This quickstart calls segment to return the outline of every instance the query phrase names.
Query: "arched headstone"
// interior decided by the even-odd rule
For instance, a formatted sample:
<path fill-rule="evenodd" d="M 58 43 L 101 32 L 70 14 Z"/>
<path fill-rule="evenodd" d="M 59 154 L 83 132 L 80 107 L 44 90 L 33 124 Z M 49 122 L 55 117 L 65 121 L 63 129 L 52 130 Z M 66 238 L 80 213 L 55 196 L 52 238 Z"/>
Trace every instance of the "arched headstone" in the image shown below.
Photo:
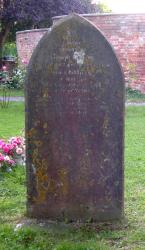
<path fill-rule="evenodd" d="M 121 217 L 123 210 L 123 138 L 124 116 L 124 81 L 120 65 L 114 52 L 109 43 L 98 29 L 85 19 L 77 15 L 70 15 L 53 27 L 52 31 L 44 36 L 39 43 L 31 59 L 29 66 L 26 87 L 26 122 L 27 154 L 27 176 L 28 194 L 27 211 L 29 216 L 33 217 L 75 221 L 79 219 L 83 221 L 90 219 L 97 221 L 117 219 Z"/>

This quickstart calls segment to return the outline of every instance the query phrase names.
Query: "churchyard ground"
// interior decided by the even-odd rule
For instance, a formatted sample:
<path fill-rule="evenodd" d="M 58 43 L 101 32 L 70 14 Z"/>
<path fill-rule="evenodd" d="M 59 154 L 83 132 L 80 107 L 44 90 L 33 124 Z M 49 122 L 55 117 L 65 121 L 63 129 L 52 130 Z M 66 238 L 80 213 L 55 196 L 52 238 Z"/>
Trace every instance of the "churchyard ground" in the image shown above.
<path fill-rule="evenodd" d="M 145 190 L 144 186 L 145 180 L 145 154 L 144 150 L 145 146 L 145 107 L 128 107 L 126 110 L 125 135 L 125 219 L 122 221 L 117 223 L 91 224 L 89 222 L 84 225 L 77 223 L 72 225 L 66 224 L 66 226 L 62 225 L 46 225 L 46 227 L 42 227 L 40 223 L 29 226 L 24 226 L 20 229 L 16 230 L 16 226 L 24 220 L 25 216 L 26 189 L 25 168 L 18 166 L 10 173 L 0 173 L 0 250 L 25 250 L 23 249 L 32 250 L 94 250 L 101 249 L 99 250 L 109 249 L 107 250 L 118 249 L 141 250 L 145 249 Z M 8 109 L 0 109 L 0 138 L 8 138 L 11 136 L 19 135 L 24 127 L 24 103 L 11 103 Z"/>

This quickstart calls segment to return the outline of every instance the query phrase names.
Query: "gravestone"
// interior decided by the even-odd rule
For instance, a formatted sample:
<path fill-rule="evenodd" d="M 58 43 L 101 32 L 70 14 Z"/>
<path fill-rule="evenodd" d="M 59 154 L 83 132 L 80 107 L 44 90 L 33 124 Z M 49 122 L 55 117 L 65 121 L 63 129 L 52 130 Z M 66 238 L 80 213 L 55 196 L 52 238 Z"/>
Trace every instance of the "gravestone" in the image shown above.
<path fill-rule="evenodd" d="M 123 210 L 123 138 L 124 116 L 124 81 L 120 65 L 114 52 L 109 43 L 98 29 L 84 18 L 74 14 L 67 17 L 54 26 L 51 32 L 42 38 L 34 52 L 29 65 L 26 86 L 26 140 L 27 162 L 27 184 L 28 188 L 27 211 L 28 216 L 39 218 L 44 218 L 73 221 L 79 220 L 84 221 L 91 219 L 97 221 L 118 219 L 122 216 Z"/>

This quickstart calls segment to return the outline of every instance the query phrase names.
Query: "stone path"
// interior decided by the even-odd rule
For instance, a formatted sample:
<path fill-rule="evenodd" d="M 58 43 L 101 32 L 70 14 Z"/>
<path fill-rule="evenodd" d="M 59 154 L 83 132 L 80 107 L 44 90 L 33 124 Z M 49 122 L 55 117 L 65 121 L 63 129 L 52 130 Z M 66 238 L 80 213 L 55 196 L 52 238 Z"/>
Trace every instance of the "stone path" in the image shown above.
<path fill-rule="evenodd" d="M 10 97 L 10 101 L 17 102 L 24 102 L 24 97 Z M 0 95 L 0 101 L 4 100 L 3 99 L 2 95 L 1 97 Z"/>
<path fill-rule="evenodd" d="M 127 101 L 126 106 L 145 106 L 145 102 L 141 102 L 137 103 L 133 102 L 128 102 Z"/>
<path fill-rule="evenodd" d="M 133 102 L 126 102 L 126 106 L 145 106 L 145 102 L 141 102 L 137 103 Z M 10 101 L 15 102 L 24 102 L 24 97 L 10 97 Z M 4 99 L 2 98 L 4 97 L 0 96 L 0 101 Z"/>

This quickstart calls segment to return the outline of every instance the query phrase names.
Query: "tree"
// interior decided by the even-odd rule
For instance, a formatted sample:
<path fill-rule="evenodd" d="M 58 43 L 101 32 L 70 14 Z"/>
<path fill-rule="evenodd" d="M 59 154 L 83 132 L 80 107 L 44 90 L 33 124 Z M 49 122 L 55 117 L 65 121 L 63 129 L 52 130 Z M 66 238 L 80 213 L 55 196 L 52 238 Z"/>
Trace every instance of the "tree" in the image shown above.
<path fill-rule="evenodd" d="M 70 12 L 85 13 L 98 12 L 101 8 L 94 4 L 91 4 L 91 0 L 73 0 L 69 1 L 63 0 L 0 0 L 0 59 L 2 56 L 2 49 L 5 42 L 7 38 L 9 33 L 14 26 L 18 24 L 28 23 L 30 27 L 30 25 L 39 26 L 41 22 L 43 22 L 46 20 L 51 20 L 52 17 L 56 15 L 60 15 L 67 14 Z"/>
<path fill-rule="evenodd" d="M 98 2 L 97 7 L 98 5 L 98 7 L 101 11 L 103 13 L 111 13 L 112 11 L 106 4 L 102 2 Z"/>

